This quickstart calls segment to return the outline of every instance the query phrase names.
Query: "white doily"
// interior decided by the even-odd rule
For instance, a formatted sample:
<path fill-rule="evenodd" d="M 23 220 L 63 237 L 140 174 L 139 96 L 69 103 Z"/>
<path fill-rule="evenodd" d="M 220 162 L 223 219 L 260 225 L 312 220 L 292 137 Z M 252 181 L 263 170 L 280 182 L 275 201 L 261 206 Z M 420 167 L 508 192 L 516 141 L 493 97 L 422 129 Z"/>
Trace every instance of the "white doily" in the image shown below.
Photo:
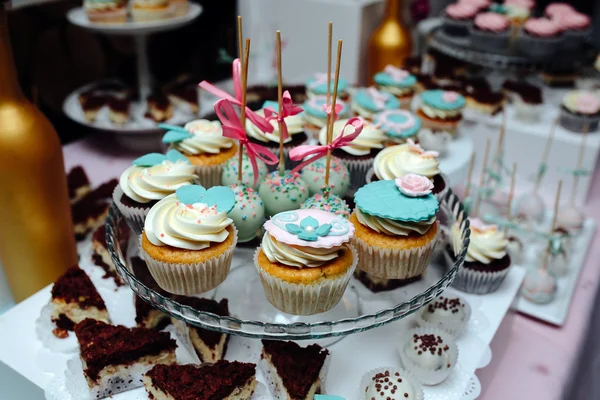
<path fill-rule="evenodd" d="M 476 399 L 480 396 L 481 392 L 481 385 L 479 380 L 476 376 L 472 376 L 468 383 L 468 384 L 462 397 L 461 400 L 474 400 Z"/>

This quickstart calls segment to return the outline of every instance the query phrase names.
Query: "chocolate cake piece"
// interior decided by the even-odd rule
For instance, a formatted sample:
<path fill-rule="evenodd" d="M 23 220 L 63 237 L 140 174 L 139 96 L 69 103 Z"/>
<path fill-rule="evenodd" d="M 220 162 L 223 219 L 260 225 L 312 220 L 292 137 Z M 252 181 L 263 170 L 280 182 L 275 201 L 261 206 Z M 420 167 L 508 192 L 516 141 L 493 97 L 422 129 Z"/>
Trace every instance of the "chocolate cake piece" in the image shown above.
<path fill-rule="evenodd" d="M 148 96 L 147 101 L 147 111 L 145 115 L 146 117 L 155 121 L 156 122 L 163 122 L 173 117 L 173 106 L 167 97 L 159 93 L 155 93 Z"/>
<path fill-rule="evenodd" d="M 184 335 L 187 333 L 188 337 L 181 340 L 190 342 L 199 358 L 203 362 L 215 362 L 223 359 L 226 353 L 229 336 L 223 333 L 200 328 L 186 323 L 186 330 L 179 326 L 178 332 Z M 229 316 L 228 299 L 223 299 L 218 302 L 211 299 L 183 296 L 176 296 L 174 300 L 184 305 L 191 306 L 194 310 L 209 312 L 221 316 Z M 184 322 L 172 320 L 176 325 Z"/>
<path fill-rule="evenodd" d="M 92 260 L 94 264 L 102 268 L 105 273 L 103 277 L 105 279 L 112 278 L 118 286 L 122 286 L 124 284 L 117 272 L 109 252 L 106 241 L 106 228 L 105 224 L 101 224 L 94 232 L 92 238 L 93 253 L 92 254 Z"/>
<path fill-rule="evenodd" d="M 106 105 L 109 99 L 104 95 L 94 94 L 90 94 L 85 96 L 80 99 L 81 105 L 85 120 L 89 122 L 94 122 L 100 109 Z"/>
<path fill-rule="evenodd" d="M 412 74 L 420 74 L 421 72 L 421 68 L 423 60 L 421 56 L 412 56 L 405 58 L 403 64 L 403 68 Z"/>
<path fill-rule="evenodd" d="M 73 330 L 74 325 L 88 318 L 94 319 L 106 322 L 110 321 L 108 312 L 105 303 L 93 284 L 87 274 L 76 265 L 71 267 L 61 276 L 55 282 L 51 291 L 51 308 L 52 306 L 51 318 L 57 327 L 52 331 L 56 337 L 63 338 L 68 337 L 68 332 Z"/>
<path fill-rule="evenodd" d="M 135 296 L 134 303 L 136 315 L 135 320 L 138 327 L 142 327 L 150 329 L 162 330 L 172 322 L 168 315 L 157 309 L 136 295 Z M 144 260 L 139 257 L 132 257 L 130 263 L 133 274 L 146 286 L 164 296 L 169 295 L 164 290 L 160 288 L 150 273 Z"/>
<path fill-rule="evenodd" d="M 221 360 L 212 365 L 206 365 L 202 366 L 190 364 L 186 365 L 157 365 L 144 375 L 144 386 L 150 398 L 158 400 L 243 400 L 250 399 L 255 389 L 257 382 L 255 378 L 255 363 L 230 362 Z"/>
<path fill-rule="evenodd" d="M 197 83 L 193 85 L 183 86 L 177 86 L 171 89 L 168 94 L 168 98 L 171 103 L 176 107 L 182 109 L 188 113 L 197 114 L 199 110 L 198 99 L 198 88 Z"/>
<path fill-rule="evenodd" d="M 261 356 L 261 363 L 270 388 L 275 398 L 281 398 L 295 400 L 312 400 L 315 394 L 321 393 L 326 371 L 326 362 L 329 352 L 315 343 L 304 348 L 294 342 L 262 340 L 263 348 Z"/>
<path fill-rule="evenodd" d="M 542 104 L 543 101 L 542 92 L 540 88 L 524 81 L 519 81 L 507 80 L 503 83 L 502 87 L 505 92 L 510 100 L 514 100 L 517 95 L 525 103 L 529 104 L 534 105 Z"/>
<path fill-rule="evenodd" d="M 130 107 L 131 103 L 129 99 L 125 98 L 111 97 L 108 102 L 109 110 L 109 119 L 114 123 L 119 125 L 123 125 L 129 121 Z"/>
<path fill-rule="evenodd" d="M 90 184 L 89 179 L 85 171 L 82 166 L 79 165 L 74 167 L 68 172 L 67 177 L 67 182 L 69 198 L 72 204 L 78 201 L 90 191 Z"/>
<path fill-rule="evenodd" d="M 101 398 L 142 386 L 142 376 L 156 364 L 176 364 L 175 350 L 177 346 L 175 340 L 171 339 L 168 333 L 142 328 L 130 328 L 112 325 L 90 319 L 86 319 L 75 326 L 75 333 L 79 342 L 80 354 L 84 374 L 93 398 Z"/>
<path fill-rule="evenodd" d="M 466 95 L 466 106 L 484 114 L 495 115 L 503 110 L 505 97 L 503 92 L 494 92 L 490 90 L 482 89 L 477 89 Z"/>
<path fill-rule="evenodd" d="M 376 293 L 381 292 L 393 290 L 402 287 L 406 286 L 410 284 L 421 280 L 422 279 L 421 275 L 407 279 L 389 279 L 379 278 L 371 275 L 359 269 L 356 269 L 354 275 L 360 282 L 372 292 Z"/>
<path fill-rule="evenodd" d="M 91 191 L 84 196 L 79 201 L 72 205 L 72 213 L 75 235 L 77 240 L 83 240 L 90 231 L 94 230 L 104 223 L 107 215 L 114 189 L 119 182 L 116 178 L 102 184 L 97 188 Z"/>

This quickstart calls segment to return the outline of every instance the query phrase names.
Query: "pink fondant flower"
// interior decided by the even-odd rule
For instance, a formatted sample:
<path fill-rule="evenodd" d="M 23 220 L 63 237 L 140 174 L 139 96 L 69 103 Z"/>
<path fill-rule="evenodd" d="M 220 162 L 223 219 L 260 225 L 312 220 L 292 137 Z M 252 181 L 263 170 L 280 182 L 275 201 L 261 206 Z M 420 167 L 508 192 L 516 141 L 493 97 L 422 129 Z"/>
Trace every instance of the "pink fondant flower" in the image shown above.
<path fill-rule="evenodd" d="M 457 93 L 453 91 L 445 91 L 442 96 L 442 100 L 446 103 L 452 103 L 456 101 L 457 101 L 458 97 L 458 93 Z"/>
<path fill-rule="evenodd" d="M 431 181 L 426 177 L 420 175 L 414 174 L 408 174 L 403 177 L 396 178 L 395 182 L 400 191 L 405 195 L 409 197 L 416 197 L 425 196 L 429 195 L 432 191 L 434 187 Z"/>
<path fill-rule="evenodd" d="M 392 65 L 388 65 L 384 68 L 384 72 L 391 76 L 392 79 L 397 82 L 400 82 L 410 75 L 408 71 L 399 68 Z"/>
<path fill-rule="evenodd" d="M 477 218 L 470 218 L 470 228 L 474 230 L 483 233 L 489 231 L 495 231 L 497 228 L 497 226 L 492 224 L 489 225 L 484 223 L 481 219 Z"/>

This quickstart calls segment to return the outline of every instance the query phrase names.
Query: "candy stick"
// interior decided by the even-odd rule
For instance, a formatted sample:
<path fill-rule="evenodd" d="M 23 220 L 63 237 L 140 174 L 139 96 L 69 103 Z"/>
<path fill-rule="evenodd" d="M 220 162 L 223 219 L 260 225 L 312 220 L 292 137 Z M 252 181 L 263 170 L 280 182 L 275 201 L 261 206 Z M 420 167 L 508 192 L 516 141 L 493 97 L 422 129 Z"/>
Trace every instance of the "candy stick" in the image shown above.
<path fill-rule="evenodd" d="M 559 180 L 556 194 L 554 208 L 553 217 L 550 229 L 550 234 L 552 235 L 556 228 L 556 224 L 559 206 L 560 202 L 560 198 L 562 187 L 562 180 Z M 547 266 L 550 251 L 551 247 L 551 241 L 549 241 L 544 255 L 544 259 L 542 264 L 542 268 L 546 268 Z"/>
<path fill-rule="evenodd" d="M 281 36 L 280 30 L 277 30 L 276 35 L 277 64 L 278 78 L 278 115 L 281 116 L 283 115 L 283 102 L 282 98 L 283 94 L 282 73 Z M 284 154 L 283 148 L 284 146 L 283 131 L 283 119 L 279 118 L 278 124 L 279 132 L 279 175 L 282 176 L 285 174 Z"/>
<path fill-rule="evenodd" d="M 479 209 L 481 201 L 482 191 L 485 182 L 486 170 L 487 165 L 489 156 L 491 143 L 491 139 L 488 137 L 486 141 L 486 147 L 482 166 L 482 170 L 480 178 L 479 187 L 479 191 L 473 211 L 472 215 L 474 216 L 479 214 Z"/>
<path fill-rule="evenodd" d="M 246 62 L 244 59 L 244 55 L 243 32 L 243 25 L 242 16 L 239 15 L 237 19 L 238 50 L 238 57 L 240 61 L 241 70 L 244 71 L 244 66 Z M 243 152 L 243 145 L 240 141 L 239 145 L 238 162 L 238 183 L 242 184 L 242 174 Z M 245 128 L 245 106 L 241 112 L 242 117 L 241 121 L 244 128 Z M 246 93 L 245 92 L 245 88 L 241 89 Z M 243 86 L 245 81 L 242 81 Z"/>
<path fill-rule="evenodd" d="M 549 155 L 557 124 L 558 124 L 558 117 L 554 119 L 546 144 L 542 158 L 541 165 L 546 165 Z M 536 193 L 538 192 L 544 173 L 538 173 L 536 177 L 536 181 L 535 183 L 533 192 Z"/>
<path fill-rule="evenodd" d="M 327 145 L 329 146 L 332 140 L 333 128 L 335 117 L 334 115 L 335 111 L 337 96 L 340 69 L 342 48 L 342 40 L 338 40 L 337 53 L 336 65 L 336 69 L 334 83 L 334 89 L 331 107 L 329 116 L 328 120 L 327 137 Z M 325 188 L 329 189 L 329 177 L 330 173 L 331 159 L 331 150 L 332 149 L 328 148 L 326 158 L 325 184 Z M 326 196 L 329 192 L 328 190 L 325 193 Z"/>
<path fill-rule="evenodd" d="M 331 20 L 328 24 L 328 56 L 327 61 L 328 59 L 327 68 L 327 91 L 326 104 L 329 105 L 331 100 L 331 71 L 332 49 L 332 23 Z"/>
<path fill-rule="evenodd" d="M 575 173 L 574 175 L 573 184 L 570 202 L 571 206 L 575 206 L 574 205 L 577 189 L 579 182 L 579 178 L 578 171 L 580 171 L 582 167 L 584 154 L 585 154 L 585 148 L 587 140 L 587 136 L 589 129 L 589 124 L 584 125 L 583 135 L 579 151 L 577 164 Z"/>
<path fill-rule="evenodd" d="M 248 62 L 249 58 L 250 43 L 250 39 L 248 37 L 246 40 L 244 58 L 242 65 L 242 93 L 241 112 L 240 121 L 242 126 L 245 131 L 246 128 L 245 121 L 246 115 L 247 93 Z M 240 142 L 240 151 L 238 161 L 238 182 L 242 183 L 243 146 Z M 241 22 L 241 18 L 239 21 Z"/>
<path fill-rule="evenodd" d="M 510 189 L 507 204 L 507 221 L 510 222 L 511 216 L 513 197 L 514 199 L 514 191 L 516 174 L 517 168 L 517 164 L 513 163 L 511 178 Z M 506 231 L 508 231 L 508 227 L 507 226 Z"/>
<path fill-rule="evenodd" d="M 475 152 L 472 152 L 470 160 L 468 172 L 467 176 L 467 180 L 466 184 L 463 198 L 466 200 L 470 194 L 471 184 L 472 175 L 474 167 L 475 156 Z"/>

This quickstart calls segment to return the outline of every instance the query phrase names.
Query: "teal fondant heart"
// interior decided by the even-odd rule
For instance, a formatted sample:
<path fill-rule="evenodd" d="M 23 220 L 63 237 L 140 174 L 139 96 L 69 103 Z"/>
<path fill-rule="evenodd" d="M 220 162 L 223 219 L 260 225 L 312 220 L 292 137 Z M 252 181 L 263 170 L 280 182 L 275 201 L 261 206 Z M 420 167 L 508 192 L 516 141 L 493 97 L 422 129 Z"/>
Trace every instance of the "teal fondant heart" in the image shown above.
<path fill-rule="evenodd" d="M 132 165 L 142 167 L 150 167 L 161 163 L 168 159 L 165 155 L 158 153 L 150 153 L 136 159 L 132 161 Z"/>
<path fill-rule="evenodd" d="M 166 144 L 170 144 L 180 142 L 186 139 L 193 137 L 193 134 L 185 130 L 170 130 L 162 137 L 162 142 Z"/>
<path fill-rule="evenodd" d="M 177 189 L 176 194 L 177 197 L 182 203 L 187 204 L 203 203 L 211 206 L 216 205 L 219 212 L 224 212 L 229 213 L 235 204 L 235 200 L 233 192 L 230 187 L 220 186 L 215 186 L 207 190 L 203 187 L 199 185 L 188 185 Z"/>
<path fill-rule="evenodd" d="M 170 162 L 176 163 L 177 161 L 181 161 L 187 163 L 189 162 L 187 158 L 181 153 L 176 150 L 172 149 L 167 152 L 166 157 Z"/>

